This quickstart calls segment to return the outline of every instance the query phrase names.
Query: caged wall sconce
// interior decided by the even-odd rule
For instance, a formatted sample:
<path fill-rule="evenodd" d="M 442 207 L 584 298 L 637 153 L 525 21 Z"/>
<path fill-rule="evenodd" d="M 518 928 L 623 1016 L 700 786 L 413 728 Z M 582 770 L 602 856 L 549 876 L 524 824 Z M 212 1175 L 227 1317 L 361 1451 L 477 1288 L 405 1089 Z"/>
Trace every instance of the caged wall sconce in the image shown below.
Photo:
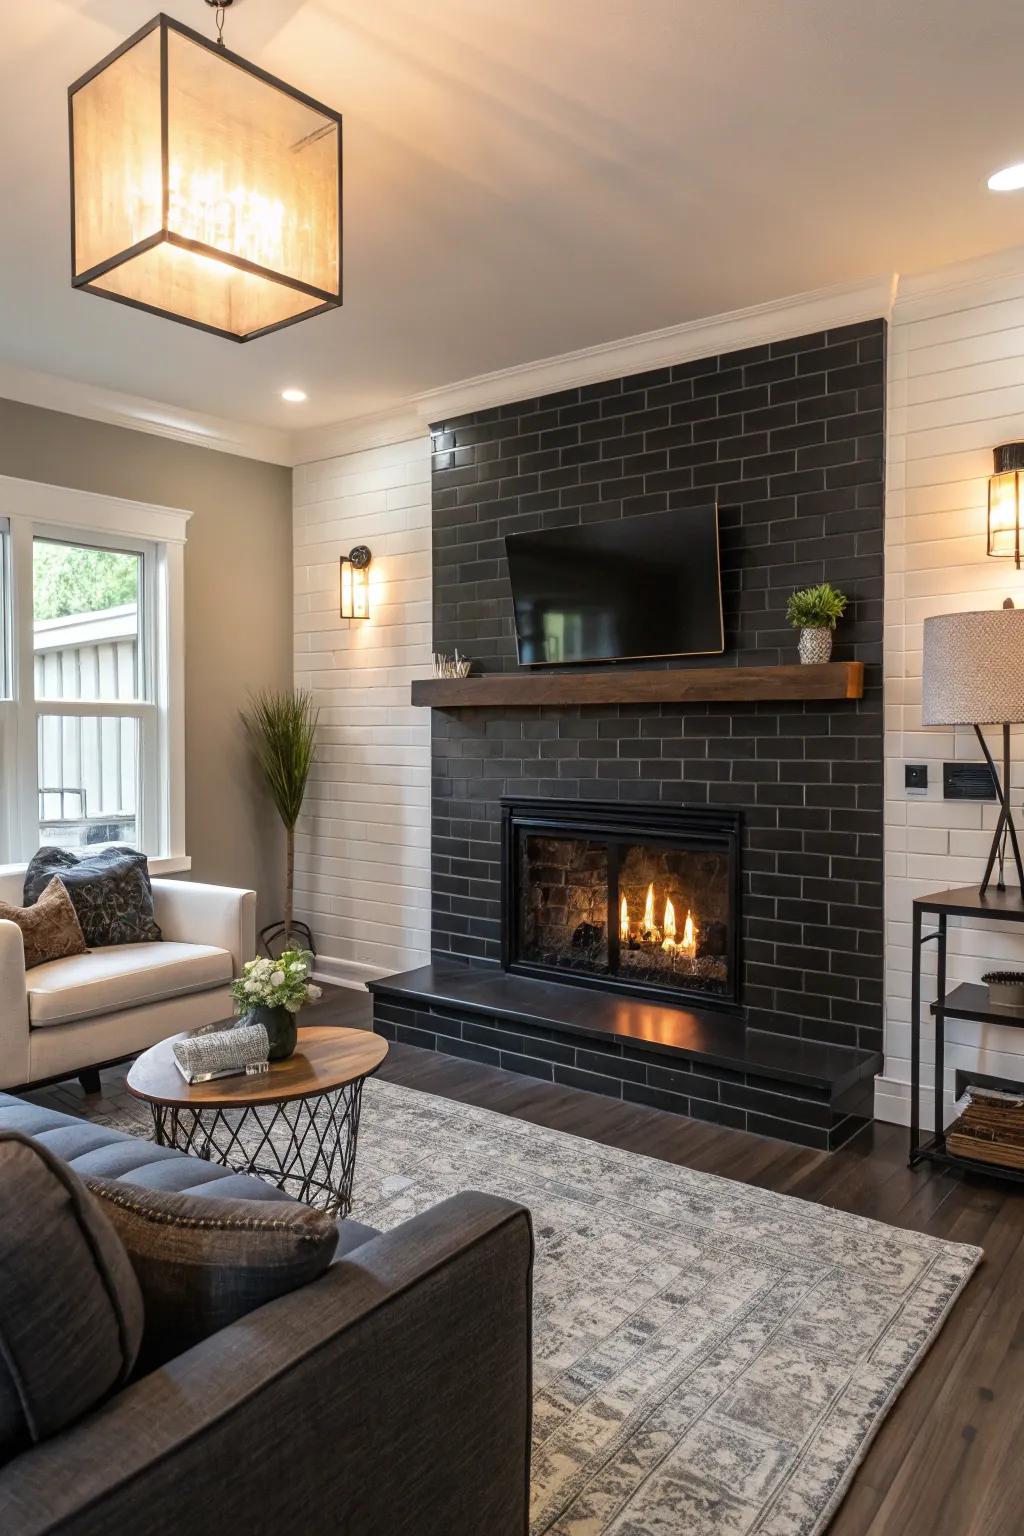
<path fill-rule="evenodd" d="M 994 470 L 988 481 L 987 555 L 999 558 L 1013 558 L 1017 569 L 1021 569 L 1021 473 L 1024 469 L 1024 442 L 1012 442 L 997 447 L 993 450 Z"/>
<path fill-rule="evenodd" d="M 340 557 L 340 617 L 348 619 L 369 619 L 369 569 L 372 557 L 369 547 L 365 545 L 357 545 L 352 548 L 348 555 Z"/>

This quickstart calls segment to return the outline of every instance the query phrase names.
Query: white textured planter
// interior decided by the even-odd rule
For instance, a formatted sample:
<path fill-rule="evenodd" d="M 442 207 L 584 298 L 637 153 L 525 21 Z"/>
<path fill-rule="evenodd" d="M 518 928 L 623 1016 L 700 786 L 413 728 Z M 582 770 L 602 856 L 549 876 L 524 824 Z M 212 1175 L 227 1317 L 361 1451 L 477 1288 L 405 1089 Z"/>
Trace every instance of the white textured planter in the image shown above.
<path fill-rule="evenodd" d="M 821 664 L 829 661 L 833 644 L 833 633 L 831 629 L 827 628 L 804 628 L 800 630 L 799 641 L 799 656 L 801 664 Z"/>

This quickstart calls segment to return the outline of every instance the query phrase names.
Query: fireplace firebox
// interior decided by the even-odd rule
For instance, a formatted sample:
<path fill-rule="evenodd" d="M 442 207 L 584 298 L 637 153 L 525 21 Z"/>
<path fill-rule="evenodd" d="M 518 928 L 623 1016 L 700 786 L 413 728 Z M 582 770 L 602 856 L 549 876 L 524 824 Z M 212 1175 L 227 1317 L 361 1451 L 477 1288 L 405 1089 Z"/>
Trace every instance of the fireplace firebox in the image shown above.
<path fill-rule="evenodd" d="M 735 1009 L 739 1002 L 739 812 L 699 807 L 509 799 L 502 800 L 502 966 L 509 972 L 682 1002 Z"/>

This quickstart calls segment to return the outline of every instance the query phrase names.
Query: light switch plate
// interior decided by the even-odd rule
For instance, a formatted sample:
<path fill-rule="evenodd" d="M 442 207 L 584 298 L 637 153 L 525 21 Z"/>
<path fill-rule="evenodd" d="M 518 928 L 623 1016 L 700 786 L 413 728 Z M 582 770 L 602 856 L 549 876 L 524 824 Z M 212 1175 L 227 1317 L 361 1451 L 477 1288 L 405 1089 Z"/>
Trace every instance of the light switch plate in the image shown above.
<path fill-rule="evenodd" d="M 928 787 L 928 769 L 927 764 L 905 764 L 905 790 L 908 796 L 923 797 L 927 795 Z"/>

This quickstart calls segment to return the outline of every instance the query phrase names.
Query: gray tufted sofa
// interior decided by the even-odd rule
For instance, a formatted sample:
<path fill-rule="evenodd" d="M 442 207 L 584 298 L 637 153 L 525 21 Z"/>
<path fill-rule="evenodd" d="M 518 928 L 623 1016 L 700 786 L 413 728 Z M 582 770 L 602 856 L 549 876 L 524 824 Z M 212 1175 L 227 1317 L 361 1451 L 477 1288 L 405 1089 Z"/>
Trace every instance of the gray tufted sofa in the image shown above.
<path fill-rule="evenodd" d="M 521 1206 L 467 1191 L 383 1234 L 354 1222 L 342 1222 L 338 1259 L 320 1280 L 258 1309 L 117 1394 L 74 1426 L 0 1467 L 0 1531 L 9 1536 L 103 1536 L 122 1530 L 136 1536 L 202 1536 L 229 1528 L 312 1536 L 523 1536 L 527 1529 L 531 1378 L 530 1355 L 532 1238 L 529 1215 Z M 289 1199 L 263 1182 L 0 1092 L 0 1125 L 35 1137 L 77 1171 L 167 1190 L 264 1200 Z"/>

